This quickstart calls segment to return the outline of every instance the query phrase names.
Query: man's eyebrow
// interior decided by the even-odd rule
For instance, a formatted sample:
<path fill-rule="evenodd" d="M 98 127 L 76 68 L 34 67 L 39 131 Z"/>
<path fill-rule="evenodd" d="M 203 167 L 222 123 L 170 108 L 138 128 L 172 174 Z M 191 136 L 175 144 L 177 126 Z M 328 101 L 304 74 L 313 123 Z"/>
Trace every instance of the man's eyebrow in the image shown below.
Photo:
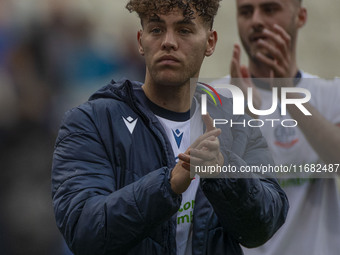
<path fill-rule="evenodd" d="M 181 20 L 175 22 L 176 25 L 191 25 L 195 26 L 196 24 L 191 20 L 193 19 L 185 18 Z M 157 16 L 152 16 L 154 17 L 150 17 L 147 21 L 147 23 L 160 23 L 164 24 L 166 23 L 165 20 L 164 20 Z"/>
<path fill-rule="evenodd" d="M 165 23 L 165 21 L 160 19 L 160 17 L 156 15 L 154 16 L 149 17 L 146 21 L 147 25 L 149 23 Z"/>
<path fill-rule="evenodd" d="M 195 26 L 196 24 L 191 20 L 193 19 L 187 18 L 184 19 L 177 22 L 175 23 L 178 25 L 191 25 Z"/>
<path fill-rule="evenodd" d="M 253 4 L 249 3 L 242 3 L 244 4 L 239 4 L 237 7 L 237 9 L 249 8 L 253 8 L 255 6 Z"/>
<path fill-rule="evenodd" d="M 275 8 L 279 8 L 281 7 L 282 9 L 282 5 L 280 3 L 274 2 L 268 2 L 270 3 L 265 3 L 261 5 L 261 8 L 269 8 L 267 7 Z"/>
<path fill-rule="evenodd" d="M 251 4 L 242 4 L 238 6 L 238 9 L 243 8 L 250 8 L 254 6 Z"/>
<path fill-rule="evenodd" d="M 260 8 L 265 8 L 271 6 L 279 6 L 281 5 L 277 2 L 275 1 L 271 1 L 269 2 L 261 3 L 259 4 Z M 249 9 L 255 8 L 254 7 L 254 5 L 246 3 L 244 4 L 242 6 L 242 4 L 237 7 L 238 10 Z"/>
<path fill-rule="evenodd" d="M 237 13 L 239 14 L 241 12 L 246 11 L 250 11 L 254 9 L 254 6 L 250 4 L 243 4 L 245 5 L 241 5 L 237 7 Z"/>

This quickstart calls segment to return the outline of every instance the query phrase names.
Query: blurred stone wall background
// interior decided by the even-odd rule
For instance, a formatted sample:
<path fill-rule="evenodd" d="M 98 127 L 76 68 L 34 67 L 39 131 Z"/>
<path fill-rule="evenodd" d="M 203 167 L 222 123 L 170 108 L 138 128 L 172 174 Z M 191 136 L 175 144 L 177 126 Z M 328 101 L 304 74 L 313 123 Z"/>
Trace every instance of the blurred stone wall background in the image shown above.
<path fill-rule="evenodd" d="M 69 254 L 56 227 L 52 210 L 50 184 L 51 161 L 54 143 L 61 118 L 66 110 L 83 102 L 98 88 L 115 79 L 126 77 L 142 81 L 144 77 L 144 63 L 137 51 L 136 33 L 140 26 L 136 14 L 129 14 L 125 8 L 126 0 L 72 0 L 0 0 L 0 254 Z M 298 62 L 301 69 L 326 78 L 339 76 L 340 51 L 339 46 L 340 2 L 335 0 L 303 0 L 309 12 L 308 24 L 301 30 L 298 47 Z M 219 40 L 215 54 L 206 60 L 201 71 L 201 77 L 221 77 L 227 74 L 233 45 L 238 39 L 235 20 L 235 0 L 224 0 L 215 22 L 215 28 L 219 34 Z"/>

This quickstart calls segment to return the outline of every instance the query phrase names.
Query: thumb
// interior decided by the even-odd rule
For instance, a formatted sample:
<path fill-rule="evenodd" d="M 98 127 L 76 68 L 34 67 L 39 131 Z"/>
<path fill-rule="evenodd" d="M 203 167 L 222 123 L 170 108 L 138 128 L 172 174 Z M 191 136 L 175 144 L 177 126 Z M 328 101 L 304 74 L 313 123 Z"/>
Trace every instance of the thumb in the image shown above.
<path fill-rule="evenodd" d="M 237 44 L 235 44 L 233 50 L 232 57 L 230 65 L 230 72 L 231 78 L 241 78 L 240 65 L 240 46 Z"/>
<path fill-rule="evenodd" d="M 213 122 L 213 120 L 208 112 L 206 115 L 202 115 L 202 119 L 206 127 L 206 132 L 208 132 L 214 129 L 215 129 Z"/>
<path fill-rule="evenodd" d="M 249 70 L 246 66 L 241 66 L 241 71 L 243 79 L 247 87 L 254 87 L 253 81 L 251 80 L 251 76 Z"/>
<path fill-rule="evenodd" d="M 248 68 L 245 66 L 241 66 L 240 68 L 241 74 L 243 78 L 250 78 L 250 74 Z"/>

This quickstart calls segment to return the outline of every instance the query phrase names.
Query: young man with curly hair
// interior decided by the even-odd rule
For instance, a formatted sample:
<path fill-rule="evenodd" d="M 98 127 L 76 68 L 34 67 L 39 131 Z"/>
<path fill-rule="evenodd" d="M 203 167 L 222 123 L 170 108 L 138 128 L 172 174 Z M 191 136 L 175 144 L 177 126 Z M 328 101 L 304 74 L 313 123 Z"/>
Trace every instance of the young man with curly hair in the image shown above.
<path fill-rule="evenodd" d="M 53 159 L 52 182 L 53 202 L 57 224 L 71 250 L 76 254 L 149 254 L 158 255 L 219 254 L 242 255 L 241 244 L 251 248 L 267 241 L 284 222 L 288 208 L 286 196 L 275 179 L 209 178 L 197 175 L 191 179 L 190 165 L 243 166 L 249 164 L 267 164 L 272 162 L 265 142 L 258 129 L 227 128 L 219 129 L 215 128 L 209 115 L 201 116 L 196 85 L 191 84 L 190 78 L 198 78 L 203 59 L 213 54 L 217 40 L 217 33 L 212 29 L 213 21 L 219 7 L 220 0 L 206 1 L 160 0 L 132 0 L 127 5 L 128 10 L 137 12 L 141 20 L 142 27 L 138 34 L 139 53 L 145 57 L 146 75 L 143 83 L 126 80 L 111 83 L 92 95 L 88 102 L 68 112 L 63 121 L 57 140 Z M 219 113 L 232 119 L 231 100 L 223 99 L 223 104 L 229 106 L 227 110 L 219 110 L 210 101 L 207 108 L 212 117 Z"/>

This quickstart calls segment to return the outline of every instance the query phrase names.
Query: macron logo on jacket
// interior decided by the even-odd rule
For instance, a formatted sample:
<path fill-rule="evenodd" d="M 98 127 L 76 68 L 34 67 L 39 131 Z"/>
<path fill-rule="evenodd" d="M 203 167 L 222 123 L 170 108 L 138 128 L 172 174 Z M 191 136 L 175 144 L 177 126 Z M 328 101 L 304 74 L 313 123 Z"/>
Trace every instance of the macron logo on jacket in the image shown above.
<path fill-rule="evenodd" d="M 122 117 L 124 121 L 126 126 L 131 134 L 133 133 L 135 127 L 138 120 L 138 118 L 134 119 L 130 116 L 126 118 L 125 119 L 122 115 Z"/>

